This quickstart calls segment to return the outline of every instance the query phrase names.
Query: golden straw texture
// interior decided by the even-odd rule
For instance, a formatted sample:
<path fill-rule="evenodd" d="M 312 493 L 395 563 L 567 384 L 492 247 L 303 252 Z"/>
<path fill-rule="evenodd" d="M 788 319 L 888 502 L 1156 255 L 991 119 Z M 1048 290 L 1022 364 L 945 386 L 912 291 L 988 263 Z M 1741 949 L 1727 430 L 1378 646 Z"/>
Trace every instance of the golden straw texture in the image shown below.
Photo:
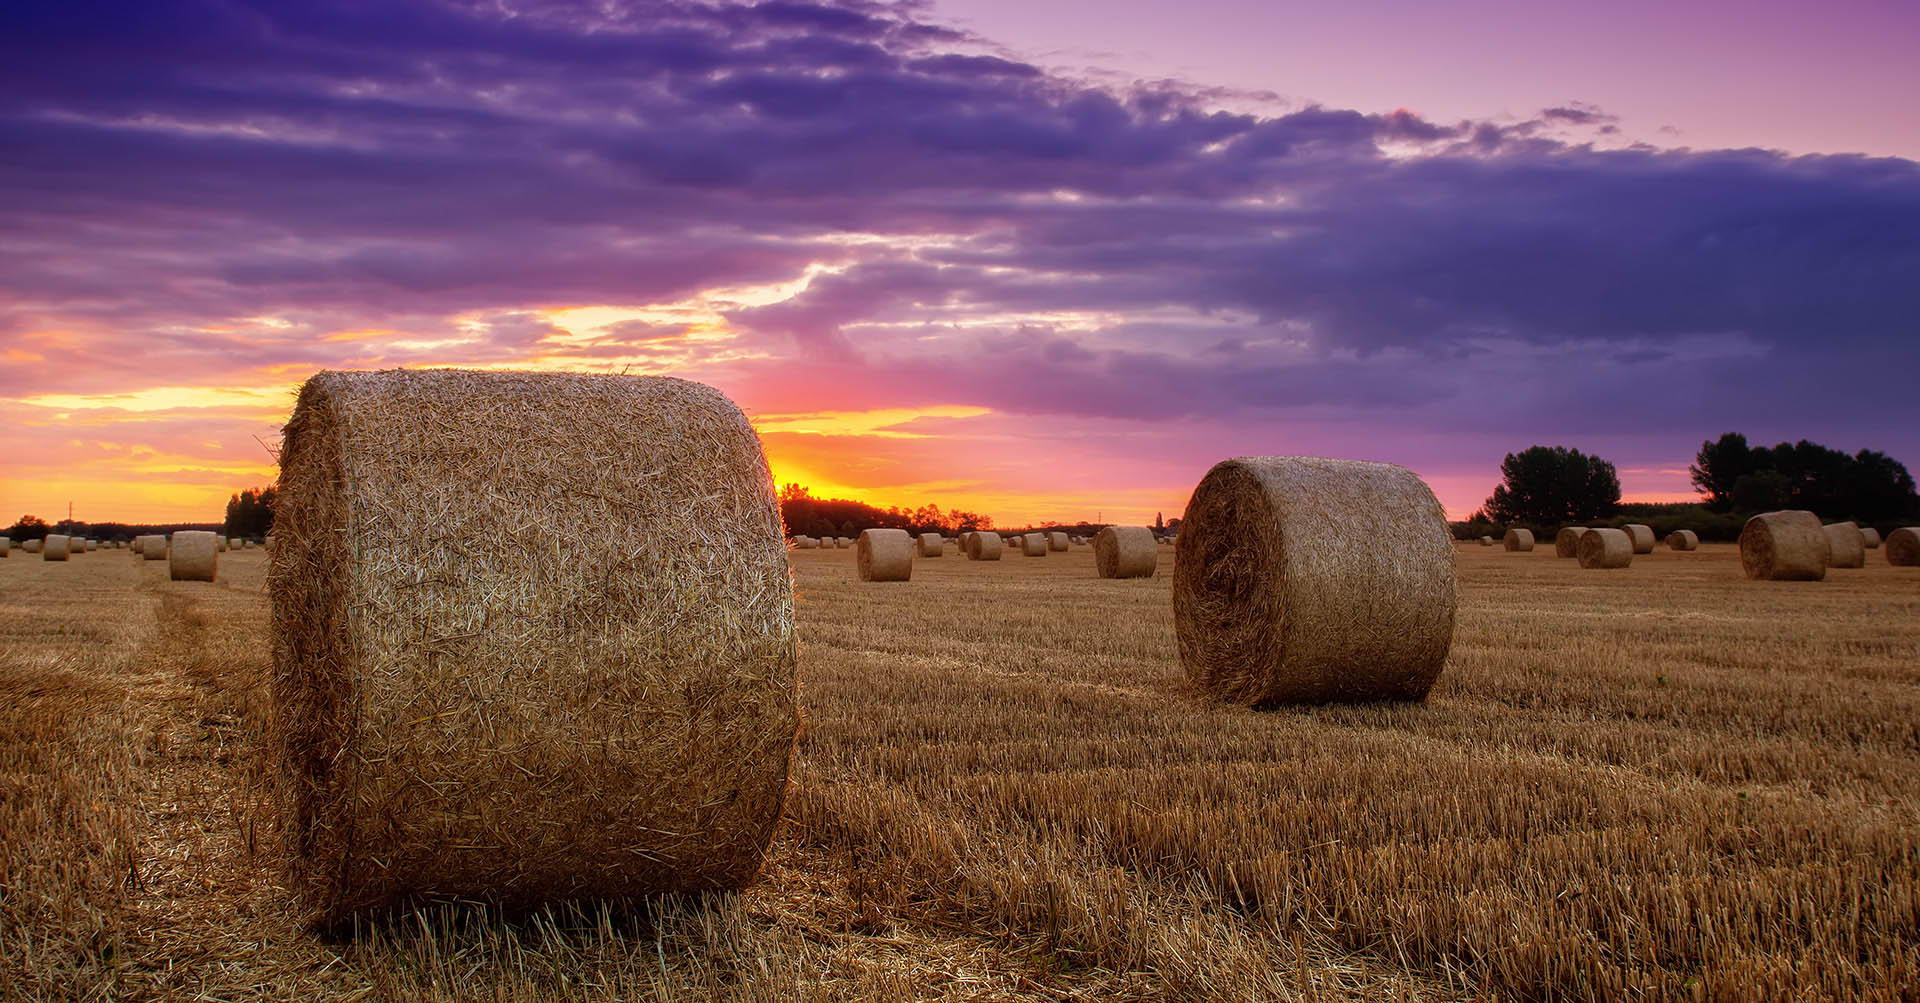
<path fill-rule="evenodd" d="M 1158 551 L 1151 528 L 1128 526 L 1108 526 L 1098 531 L 1093 538 L 1093 548 L 1098 576 L 1102 578 L 1125 578 L 1152 577 L 1155 573 L 1158 561 Z"/>
<path fill-rule="evenodd" d="M 1571 526 L 1561 528 L 1555 535 L 1554 545 L 1556 558 L 1576 558 L 1580 536 L 1586 531 L 1587 527 Z"/>
<path fill-rule="evenodd" d="M 44 538 L 42 556 L 44 561 L 68 561 L 71 553 L 72 538 L 64 534 L 49 534 Z"/>
<path fill-rule="evenodd" d="M 1627 524 L 1620 528 L 1627 533 L 1631 541 L 1632 551 L 1636 555 L 1652 553 L 1658 540 L 1650 526 L 1642 524 Z"/>
<path fill-rule="evenodd" d="M 1676 530 L 1668 535 L 1665 542 L 1669 548 L 1675 551 L 1693 551 L 1697 549 L 1699 544 L 1697 532 L 1690 530 Z"/>
<path fill-rule="evenodd" d="M 1214 465 L 1192 494 L 1179 535 L 1173 585 L 1174 612 L 1181 659 L 1190 681 L 1221 699 L 1248 704 L 1424 699 L 1445 662 L 1452 638 L 1455 609 L 1453 550 L 1443 511 L 1428 486 L 1407 469 L 1389 464 L 1305 457 L 1240 457 Z"/>
<path fill-rule="evenodd" d="M 659 377 L 430 370 L 320 373 L 305 383 L 285 433 L 268 579 L 274 644 L 271 718 L 289 883 L 321 924 L 424 900 L 483 900 L 513 911 L 560 900 L 741 887 L 754 877 L 782 810 L 797 726 L 792 588 L 771 481 L 758 439 L 734 403 L 706 385 Z"/>
<path fill-rule="evenodd" d="M 1002 558 L 1004 547 L 1003 540 L 998 534 L 986 532 L 976 532 L 968 535 L 964 545 L 964 551 L 967 558 L 973 561 L 998 561 Z"/>
<path fill-rule="evenodd" d="M 1029 533 L 1020 537 L 1023 555 L 1029 557 L 1045 557 L 1049 549 L 1045 535 L 1041 533 Z"/>
<path fill-rule="evenodd" d="M 145 543 L 140 552 L 141 556 L 146 560 L 166 560 L 168 552 L 168 541 L 166 536 L 161 534 L 153 534 L 145 537 Z"/>
<path fill-rule="evenodd" d="M 1576 550 L 1576 556 L 1580 567 L 1588 569 L 1613 569 L 1629 567 L 1635 554 L 1632 537 L 1624 529 L 1604 528 L 1590 528 L 1581 533 Z"/>
<path fill-rule="evenodd" d="M 855 543 L 857 573 L 860 580 L 882 582 L 911 580 L 914 553 L 919 544 L 908 531 L 901 529 L 876 529 L 863 530 Z"/>
<path fill-rule="evenodd" d="M 1739 538 L 1739 547 L 1743 568 L 1748 578 L 1757 580 L 1816 581 L 1824 579 L 1831 555 L 1830 543 L 1823 527 L 1813 513 L 1801 509 L 1757 514 L 1747 521 Z"/>
<path fill-rule="evenodd" d="M 1504 549 L 1510 552 L 1527 552 L 1533 549 L 1535 541 L 1532 531 L 1527 529 L 1511 528 L 1505 532 L 1502 542 Z"/>
<path fill-rule="evenodd" d="M 1862 527 L 1861 532 L 1863 540 L 1863 546 L 1867 549 L 1878 549 L 1882 544 L 1882 540 L 1878 530 L 1872 527 Z"/>
<path fill-rule="evenodd" d="M 944 555 L 945 539 L 940 533 L 921 533 L 917 540 L 918 556 L 936 558 Z"/>
<path fill-rule="evenodd" d="M 209 531 L 179 531 L 174 534 L 169 556 L 169 578 L 175 581 L 215 581 L 218 567 L 218 536 Z"/>
<path fill-rule="evenodd" d="M 1913 566 L 1920 565 L 1920 527 L 1905 527 L 1891 531 L 1886 538 L 1884 548 L 1889 565 L 1898 566 Z"/>
<path fill-rule="evenodd" d="M 1865 541 L 1856 522 L 1841 522 L 1822 526 L 1828 540 L 1830 554 L 1828 566 L 1832 568 L 1862 568 L 1865 564 Z"/>
<path fill-rule="evenodd" d="M 1067 552 L 1070 546 L 1067 533 L 1062 532 L 1049 532 L 1045 534 L 1050 552 Z"/>
<path fill-rule="evenodd" d="M 24 542 L 22 548 L 23 552 L 27 554 L 41 554 L 44 548 L 44 539 L 32 539 Z"/>

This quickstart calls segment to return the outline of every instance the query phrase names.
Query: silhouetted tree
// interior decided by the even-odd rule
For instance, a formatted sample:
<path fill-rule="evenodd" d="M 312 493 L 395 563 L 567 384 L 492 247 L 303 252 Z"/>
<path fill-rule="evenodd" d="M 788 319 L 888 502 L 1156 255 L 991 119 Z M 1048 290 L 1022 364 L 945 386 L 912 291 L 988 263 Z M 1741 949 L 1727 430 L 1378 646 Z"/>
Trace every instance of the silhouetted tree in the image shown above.
<path fill-rule="evenodd" d="M 24 515 L 3 534 L 13 540 L 20 541 L 43 539 L 52 530 L 48 523 L 36 516 Z"/>
<path fill-rule="evenodd" d="M 1504 524 L 1522 523 L 1540 527 L 1560 526 L 1609 516 L 1618 506 L 1621 492 L 1614 464 L 1565 447 L 1533 446 L 1519 453 L 1506 455 L 1502 464 L 1503 482 L 1485 502 L 1484 511 L 1489 518 Z"/>
<path fill-rule="evenodd" d="M 267 487 L 246 489 L 232 496 L 227 504 L 223 531 L 228 537 L 262 538 L 272 532 L 273 522 L 273 506 L 278 491 L 272 486 Z"/>
<path fill-rule="evenodd" d="M 1916 496 L 1914 478 L 1902 464 L 1883 453 L 1864 449 L 1852 455 L 1806 440 L 1767 447 L 1750 447 L 1742 434 L 1730 433 L 1704 443 L 1690 470 L 1694 486 L 1705 496 L 1708 507 L 1717 511 L 1755 512 L 1781 508 L 1807 509 L 1829 519 L 1854 519 L 1868 523 L 1893 521 L 1920 512 L 1920 496 Z"/>

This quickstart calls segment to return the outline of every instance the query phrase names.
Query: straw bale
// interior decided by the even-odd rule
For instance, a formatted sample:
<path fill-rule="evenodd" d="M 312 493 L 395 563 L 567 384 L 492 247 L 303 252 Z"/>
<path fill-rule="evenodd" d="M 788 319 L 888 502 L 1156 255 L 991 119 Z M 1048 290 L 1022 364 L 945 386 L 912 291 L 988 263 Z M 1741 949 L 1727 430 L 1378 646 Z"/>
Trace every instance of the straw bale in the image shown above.
<path fill-rule="evenodd" d="M 1158 561 L 1157 548 L 1151 528 L 1131 526 L 1108 526 L 1098 531 L 1092 539 L 1098 577 L 1103 578 L 1128 578 L 1151 577 L 1155 574 Z"/>
<path fill-rule="evenodd" d="M 1493 546 L 1495 542 L 1491 536 L 1487 535 L 1483 535 L 1478 541 L 1481 546 L 1489 547 Z"/>
<path fill-rule="evenodd" d="M 1220 698 L 1249 705 L 1424 699 L 1446 660 L 1452 638 L 1456 601 L 1452 543 L 1443 510 L 1427 485 L 1409 470 L 1389 464 L 1306 457 L 1239 457 L 1216 464 L 1193 491 L 1182 526 L 1172 589 L 1181 660 L 1190 681 Z"/>
<path fill-rule="evenodd" d="M 1863 568 L 1865 563 L 1865 552 L 1864 539 L 1857 524 L 1852 522 L 1840 522 L 1822 527 L 1828 539 L 1830 554 L 1828 566 L 1832 568 Z"/>
<path fill-rule="evenodd" d="M 1534 535 L 1531 530 L 1518 528 L 1510 528 L 1503 536 L 1502 543 L 1505 550 L 1511 552 L 1527 552 L 1532 550 L 1535 542 Z"/>
<path fill-rule="evenodd" d="M 1832 555 L 1830 542 L 1824 528 L 1813 513 L 1801 509 L 1757 514 L 1746 521 L 1739 539 L 1741 561 L 1747 577 L 1759 580 L 1808 581 L 1823 580 Z"/>
<path fill-rule="evenodd" d="M 996 533 L 976 532 L 968 535 L 963 545 L 964 553 L 970 561 L 999 561 L 1002 557 L 1004 546 L 1002 538 Z"/>
<path fill-rule="evenodd" d="M 44 548 L 44 539 L 32 539 L 23 542 L 22 551 L 27 554 L 41 554 Z"/>
<path fill-rule="evenodd" d="M 10 537 L 0 536 L 0 558 L 7 558 L 13 548 L 14 544 Z"/>
<path fill-rule="evenodd" d="M 914 552 L 918 544 L 909 532 L 903 529 L 868 529 L 861 532 L 856 541 L 856 560 L 859 579 L 863 581 L 909 581 L 911 577 Z"/>
<path fill-rule="evenodd" d="M 844 536 L 839 536 L 834 539 L 835 549 L 846 549 L 852 546 L 852 539 Z"/>
<path fill-rule="evenodd" d="M 1022 552 L 1026 557 L 1045 557 L 1049 550 L 1045 534 L 1041 533 L 1029 533 L 1020 537 Z"/>
<path fill-rule="evenodd" d="M 1635 555 L 1648 554 L 1652 553 L 1657 542 L 1657 538 L 1650 526 L 1642 524 L 1626 524 L 1620 528 L 1629 535 L 1632 546 L 1632 551 Z"/>
<path fill-rule="evenodd" d="M 1050 552 L 1066 552 L 1069 548 L 1068 535 L 1063 532 L 1049 532 L 1045 534 Z"/>
<path fill-rule="evenodd" d="M 1864 549 L 1880 549 L 1882 540 L 1878 530 L 1872 527 L 1862 527 L 1860 531 L 1862 535 Z"/>
<path fill-rule="evenodd" d="M 1670 549 L 1676 551 L 1692 551 L 1697 549 L 1699 544 L 1698 535 L 1694 530 L 1674 530 L 1667 536 L 1665 542 Z"/>
<path fill-rule="evenodd" d="M 72 547 L 72 538 L 64 534 L 48 534 L 44 539 L 42 554 L 44 561 L 68 561 L 70 556 Z"/>
<path fill-rule="evenodd" d="M 1633 538 L 1625 529 L 1606 528 L 1588 528 L 1581 533 L 1576 549 L 1576 557 L 1582 569 L 1613 569 L 1629 567 L 1635 554 Z"/>
<path fill-rule="evenodd" d="M 737 888 L 754 877 L 782 810 L 798 721 L 791 580 L 773 487 L 758 439 L 736 405 L 711 387 L 666 377 L 417 370 L 318 374 L 305 383 L 285 432 L 269 577 L 274 645 L 271 726 L 289 886 L 323 926 L 421 901 L 484 901 L 512 913 L 559 901 Z"/>
<path fill-rule="evenodd" d="M 176 581 L 215 581 L 218 564 L 217 534 L 205 531 L 181 531 L 174 534 L 169 557 L 169 579 Z"/>
<path fill-rule="evenodd" d="M 924 557 L 943 557 L 945 542 L 944 537 L 939 533 L 930 532 L 921 534 L 917 539 L 918 555 Z"/>
<path fill-rule="evenodd" d="M 162 560 L 166 559 L 169 547 L 168 538 L 163 534 L 154 534 L 147 537 L 147 543 L 141 554 L 147 560 Z"/>
<path fill-rule="evenodd" d="M 226 538 L 216 535 L 215 541 L 217 552 L 228 552 L 229 546 Z"/>
<path fill-rule="evenodd" d="M 1920 565 L 1920 527 L 1905 527 L 1891 531 L 1886 537 L 1884 548 L 1888 564 L 1895 566 L 1913 566 Z"/>

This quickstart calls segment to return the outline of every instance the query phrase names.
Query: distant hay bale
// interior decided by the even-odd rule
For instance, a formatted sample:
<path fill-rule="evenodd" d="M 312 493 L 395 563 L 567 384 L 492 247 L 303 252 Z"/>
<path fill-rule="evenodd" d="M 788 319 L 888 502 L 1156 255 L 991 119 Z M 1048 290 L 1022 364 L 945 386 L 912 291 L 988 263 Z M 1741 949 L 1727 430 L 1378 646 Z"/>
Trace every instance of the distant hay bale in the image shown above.
<path fill-rule="evenodd" d="M 1830 551 L 1828 567 L 1850 569 L 1865 567 L 1865 552 L 1864 539 L 1857 524 L 1852 522 L 1841 522 L 1822 526 L 1823 531 L 1827 537 Z"/>
<path fill-rule="evenodd" d="M 1632 546 L 1632 552 L 1637 555 L 1652 553 L 1657 541 L 1657 537 L 1649 526 L 1642 524 L 1626 524 L 1620 528 L 1629 535 Z"/>
<path fill-rule="evenodd" d="M 1002 557 L 1004 546 L 1002 538 L 996 533 L 977 532 L 968 534 L 963 545 L 964 556 L 973 561 L 999 561 Z"/>
<path fill-rule="evenodd" d="M 175 581 L 214 581 L 217 575 L 218 559 L 218 538 L 215 533 L 203 531 L 181 531 L 174 534 L 169 554 L 169 577 Z"/>
<path fill-rule="evenodd" d="M 1479 544 L 1485 547 L 1489 547 L 1493 546 L 1495 542 L 1490 535 L 1483 535 L 1478 540 Z"/>
<path fill-rule="evenodd" d="M 14 545 L 10 537 L 0 536 L 0 558 L 4 558 L 8 557 Z"/>
<path fill-rule="evenodd" d="M 1696 531 L 1682 529 L 1674 531 L 1667 536 L 1665 542 L 1670 549 L 1676 551 L 1692 551 L 1697 550 L 1699 543 Z"/>
<path fill-rule="evenodd" d="M 224 537 L 220 537 L 216 535 L 215 543 L 217 552 L 226 552 L 229 548 L 227 541 Z"/>
<path fill-rule="evenodd" d="M 1443 511 L 1429 487 L 1406 468 L 1380 463 L 1305 457 L 1240 457 L 1216 464 L 1194 490 L 1185 512 L 1173 582 L 1174 610 L 1181 660 L 1191 682 L 1221 699 L 1252 705 L 1424 699 L 1445 663 L 1452 639 L 1456 600 L 1452 542 Z"/>
<path fill-rule="evenodd" d="M 1156 572 L 1158 560 L 1157 546 L 1151 529 L 1146 527 L 1122 526 L 1109 526 L 1098 531 L 1093 538 L 1093 549 L 1099 578 L 1127 578 L 1152 577 Z"/>
<path fill-rule="evenodd" d="M 918 538 L 917 543 L 919 556 L 936 558 L 944 555 L 945 538 L 940 533 L 930 532 L 921 534 Z"/>
<path fill-rule="evenodd" d="M 817 539 L 806 535 L 799 535 L 794 538 L 794 549 L 817 549 L 819 543 Z"/>
<path fill-rule="evenodd" d="M 1739 548 L 1744 571 L 1749 579 L 1789 581 L 1823 581 L 1832 555 L 1828 536 L 1815 514 L 1801 509 L 1757 514 L 1746 521 L 1739 539 Z"/>
<path fill-rule="evenodd" d="M 1584 569 L 1613 569 L 1629 567 L 1635 554 L 1633 538 L 1625 529 L 1605 528 L 1589 528 L 1581 533 L 1576 550 L 1576 556 L 1579 566 Z"/>
<path fill-rule="evenodd" d="M 1029 557 L 1045 557 L 1050 550 L 1044 533 L 1030 533 L 1024 535 L 1020 538 L 1023 555 Z"/>
<path fill-rule="evenodd" d="M 1882 540 L 1878 530 L 1872 527 L 1862 527 L 1861 532 L 1863 540 L 1863 546 L 1867 549 L 1878 549 L 1882 544 Z"/>
<path fill-rule="evenodd" d="M 1888 564 L 1895 566 L 1920 566 L 1920 527 L 1904 527 L 1892 531 L 1886 536 L 1884 548 Z"/>
<path fill-rule="evenodd" d="M 863 581 L 910 581 L 917 542 L 905 529 L 868 529 L 861 532 L 856 541 L 856 560 L 859 579 Z"/>
<path fill-rule="evenodd" d="M 42 554 L 44 561 L 65 561 L 69 560 L 72 548 L 72 538 L 64 534 L 49 534 L 44 538 Z"/>
<path fill-rule="evenodd" d="M 1505 533 L 1502 540 L 1502 544 L 1505 550 L 1511 552 L 1528 552 L 1533 549 L 1535 541 L 1534 536 L 1531 530 L 1519 528 L 1510 528 Z"/>
<path fill-rule="evenodd" d="M 1050 551 L 1055 552 L 1066 552 L 1069 548 L 1067 536 L 1064 532 L 1048 532 L 1044 534 Z"/>
<path fill-rule="evenodd" d="M 835 537 L 835 547 L 838 549 L 848 549 L 852 544 L 852 539 L 844 536 Z"/>
<path fill-rule="evenodd" d="M 514 912 L 572 899 L 609 899 L 740 887 L 755 875 L 782 810 L 798 722 L 791 578 L 772 484 L 758 439 L 737 406 L 712 387 L 665 377 L 439 370 L 322 372 L 305 382 L 285 431 L 268 576 L 274 645 L 270 733 L 287 854 L 285 879 L 315 921 L 338 930 L 347 918 L 427 901 L 484 901 Z"/>
<path fill-rule="evenodd" d="M 44 548 L 44 539 L 32 539 L 23 542 L 22 551 L 27 554 L 41 554 Z"/>

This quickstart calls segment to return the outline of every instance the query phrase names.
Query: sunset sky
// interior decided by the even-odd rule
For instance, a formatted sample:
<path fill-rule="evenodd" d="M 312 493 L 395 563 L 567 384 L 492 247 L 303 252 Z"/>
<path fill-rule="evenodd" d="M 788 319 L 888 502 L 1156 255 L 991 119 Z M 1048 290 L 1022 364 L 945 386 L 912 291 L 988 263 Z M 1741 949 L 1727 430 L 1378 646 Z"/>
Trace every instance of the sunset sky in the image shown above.
<path fill-rule="evenodd" d="M 179 2 L 20 4 L 0 34 L 0 521 L 25 513 L 106 521 L 217 520 L 231 491 L 273 479 L 272 449 L 298 383 L 319 369 L 451 366 L 671 373 L 723 388 L 758 424 L 777 476 L 825 495 L 980 510 L 1002 524 L 1176 514 L 1201 473 L 1225 456 L 1274 452 L 1385 460 L 1412 466 L 1463 517 L 1491 491 L 1502 454 L 1536 443 L 1571 445 L 1614 460 L 1629 499 L 1690 498 L 1685 467 L 1701 440 L 1728 431 L 1920 456 L 1920 5 L 1898 0 L 1579 4 L 1351 2 L 946 0 L 923 5 Z"/>

